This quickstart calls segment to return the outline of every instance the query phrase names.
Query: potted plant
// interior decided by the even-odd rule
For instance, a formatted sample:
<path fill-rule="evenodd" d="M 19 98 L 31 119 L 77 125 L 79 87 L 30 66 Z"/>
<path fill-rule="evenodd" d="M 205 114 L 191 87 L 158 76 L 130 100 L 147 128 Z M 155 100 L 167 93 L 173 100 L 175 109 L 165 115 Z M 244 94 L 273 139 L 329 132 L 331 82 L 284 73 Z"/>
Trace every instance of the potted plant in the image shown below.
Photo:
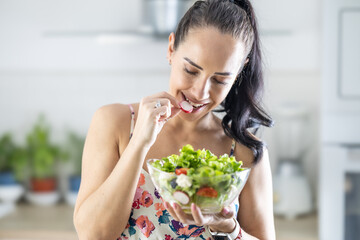
<path fill-rule="evenodd" d="M 68 154 L 68 159 L 71 166 L 72 172 L 68 180 L 68 191 L 66 195 L 66 199 L 67 203 L 73 206 L 75 205 L 76 200 L 81 180 L 81 167 L 83 150 L 85 139 L 85 137 L 79 135 L 73 131 L 69 131 L 67 138 L 66 147 Z"/>
<path fill-rule="evenodd" d="M 25 149 L 20 147 L 15 144 L 10 133 L 6 133 L 0 137 L 0 215 L 5 215 L 12 211 L 15 207 L 15 203 L 20 199 L 24 192 L 24 188 L 20 182 L 24 176 L 23 171 L 26 165 L 26 153 Z"/>
<path fill-rule="evenodd" d="M 50 205 L 54 204 L 59 200 L 60 196 L 59 192 L 57 190 L 56 166 L 59 161 L 68 159 L 65 151 L 62 150 L 60 146 L 52 143 L 50 139 L 50 127 L 45 120 L 44 115 L 41 115 L 31 130 L 27 135 L 27 147 L 30 172 L 30 191 L 27 195 L 28 200 L 34 204 L 43 205 Z"/>
<path fill-rule="evenodd" d="M 20 182 L 24 177 L 23 171 L 24 171 L 26 164 L 26 151 L 24 148 L 17 146 L 14 142 L 11 133 L 6 133 L 0 137 L 0 187 L 2 190 L 6 190 L 6 194 L 0 196 L 1 200 L 5 201 L 9 200 L 14 201 L 18 200 L 21 194 L 22 190 L 16 190 L 14 189 L 22 189 Z M 15 195 L 15 190 L 18 193 Z"/>

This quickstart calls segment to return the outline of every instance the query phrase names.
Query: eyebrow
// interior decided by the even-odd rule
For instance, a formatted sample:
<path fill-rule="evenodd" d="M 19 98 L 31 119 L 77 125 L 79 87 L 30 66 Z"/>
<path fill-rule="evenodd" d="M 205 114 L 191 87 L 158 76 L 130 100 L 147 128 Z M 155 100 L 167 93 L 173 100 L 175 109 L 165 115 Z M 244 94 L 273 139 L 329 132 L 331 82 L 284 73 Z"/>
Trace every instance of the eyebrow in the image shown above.
<path fill-rule="evenodd" d="M 184 60 L 185 60 L 192 65 L 197 68 L 201 70 L 203 70 L 203 68 L 198 65 L 189 59 L 190 58 L 185 57 Z"/>
<path fill-rule="evenodd" d="M 189 58 L 185 57 L 184 56 L 184 60 L 185 60 L 192 65 L 197 68 L 201 70 L 203 70 L 203 68 L 192 61 Z M 214 74 L 216 75 L 227 76 L 234 75 L 230 72 L 215 72 Z"/>

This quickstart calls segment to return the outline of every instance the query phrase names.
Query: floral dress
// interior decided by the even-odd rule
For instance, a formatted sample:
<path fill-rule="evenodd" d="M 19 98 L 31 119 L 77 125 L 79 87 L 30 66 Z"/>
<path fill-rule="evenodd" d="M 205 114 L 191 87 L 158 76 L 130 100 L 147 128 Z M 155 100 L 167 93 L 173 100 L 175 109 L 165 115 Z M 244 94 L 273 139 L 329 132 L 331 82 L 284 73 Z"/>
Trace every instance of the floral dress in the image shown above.
<path fill-rule="evenodd" d="M 117 240 L 132 239 L 169 240 L 195 239 L 210 240 L 212 239 L 211 235 L 207 228 L 202 226 L 182 224 L 181 222 L 175 220 L 169 213 L 164 206 L 160 195 L 152 182 L 149 174 L 142 168 L 137 186 L 128 223 L 124 231 Z M 130 136 L 131 138 L 134 122 L 134 112 L 130 104 L 130 108 L 132 113 L 131 130 Z M 236 214 L 239 206 L 238 199 L 237 199 L 232 206 Z M 231 152 L 233 152 L 235 144 L 233 144 Z"/>

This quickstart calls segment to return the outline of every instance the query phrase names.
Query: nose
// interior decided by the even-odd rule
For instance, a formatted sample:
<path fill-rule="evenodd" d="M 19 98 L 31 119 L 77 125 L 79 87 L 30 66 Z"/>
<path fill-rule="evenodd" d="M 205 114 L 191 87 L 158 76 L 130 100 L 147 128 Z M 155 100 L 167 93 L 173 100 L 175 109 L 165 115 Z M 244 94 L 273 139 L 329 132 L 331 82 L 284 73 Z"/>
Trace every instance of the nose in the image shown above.
<path fill-rule="evenodd" d="M 196 81 L 192 88 L 192 95 L 199 101 L 201 101 L 209 98 L 210 92 L 210 85 L 211 83 L 209 78 L 204 78 L 202 79 L 198 79 L 198 81 Z"/>

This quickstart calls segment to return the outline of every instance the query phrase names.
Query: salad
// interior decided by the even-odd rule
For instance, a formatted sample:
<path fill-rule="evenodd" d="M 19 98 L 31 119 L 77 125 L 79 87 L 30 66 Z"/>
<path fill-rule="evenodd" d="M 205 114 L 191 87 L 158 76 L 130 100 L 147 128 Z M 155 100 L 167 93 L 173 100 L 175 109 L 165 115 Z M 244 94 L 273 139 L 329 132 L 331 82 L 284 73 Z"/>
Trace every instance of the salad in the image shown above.
<path fill-rule="evenodd" d="M 242 161 L 236 161 L 235 157 L 225 154 L 218 157 L 208 150 L 196 150 L 189 144 L 180 149 L 180 155 L 174 154 L 160 159 L 152 159 L 148 161 L 149 170 L 154 184 L 165 201 L 177 201 L 182 207 L 185 212 L 190 212 L 190 208 L 192 201 L 202 209 L 203 213 L 208 213 L 219 212 L 225 204 L 229 204 L 237 197 L 245 183 L 250 170 L 249 168 L 242 168 Z"/>

